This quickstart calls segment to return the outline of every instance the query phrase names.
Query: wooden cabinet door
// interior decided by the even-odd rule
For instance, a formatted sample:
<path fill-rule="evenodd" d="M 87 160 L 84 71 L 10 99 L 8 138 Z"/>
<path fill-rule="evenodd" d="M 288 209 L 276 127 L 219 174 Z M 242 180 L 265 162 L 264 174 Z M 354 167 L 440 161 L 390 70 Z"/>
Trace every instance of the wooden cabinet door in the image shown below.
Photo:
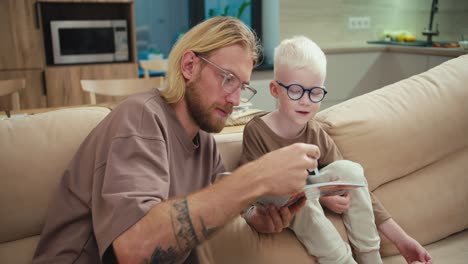
<path fill-rule="evenodd" d="M 35 0 L 0 0 L 0 33 L 1 37 L 0 46 L 0 70 L 36 69 L 43 68 L 44 62 L 44 51 L 41 30 L 36 19 L 35 4 Z"/>
<path fill-rule="evenodd" d="M 48 107 L 54 107 L 90 104 L 89 96 L 86 92 L 82 91 L 80 80 L 85 79 L 115 79 L 138 78 L 138 69 L 136 63 L 116 63 L 114 64 L 88 65 L 82 66 L 72 66 L 50 67 L 46 68 L 45 75 L 47 90 L 47 99 Z M 116 98 L 107 96 L 98 96 L 98 102 L 106 101 L 109 102 L 116 101 Z"/>
<path fill-rule="evenodd" d="M 0 71 L 0 80 L 14 79 L 21 78 L 25 78 L 26 82 L 26 88 L 20 92 L 20 103 L 21 109 L 39 108 L 46 107 L 46 98 L 44 94 L 43 77 L 43 70 L 17 70 L 15 71 Z M 0 109 L 11 109 L 11 101 L 10 96 L 2 96 L 0 99 Z"/>

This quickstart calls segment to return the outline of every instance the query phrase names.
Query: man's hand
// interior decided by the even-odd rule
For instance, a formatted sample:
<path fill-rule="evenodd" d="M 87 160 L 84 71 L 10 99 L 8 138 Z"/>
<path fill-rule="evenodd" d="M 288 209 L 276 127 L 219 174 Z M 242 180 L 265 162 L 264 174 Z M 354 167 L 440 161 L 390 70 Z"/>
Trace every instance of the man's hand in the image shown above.
<path fill-rule="evenodd" d="M 321 205 L 326 207 L 330 210 L 336 213 L 340 214 L 344 213 L 349 209 L 351 202 L 350 203 L 351 196 L 349 192 L 348 192 L 343 195 L 322 196 L 322 197 L 318 198 Z"/>
<path fill-rule="evenodd" d="M 251 213 L 247 216 L 246 220 L 248 224 L 254 228 L 257 232 L 264 233 L 279 233 L 285 228 L 289 227 L 292 220 L 295 215 L 305 204 L 306 199 L 307 198 L 303 197 L 295 203 L 288 207 L 284 206 L 278 210 L 275 206 L 271 204 L 266 208 L 261 208 L 256 206 Z"/>
<path fill-rule="evenodd" d="M 249 175 L 255 175 L 266 192 L 262 195 L 283 196 L 288 196 L 301 191 L 305 185 L 307 176 L 307 170 L 314 170 L 317 166 L 317 161 L 320 156 L 320 151 L 316 145 L 300 143 L 296 143 L 268 153 L 267 153 L 252 163 L 251 167 L 254 171 L 249 171 Z M 240 172 L 244 167 L 244 166 L 239 169 Z"/>

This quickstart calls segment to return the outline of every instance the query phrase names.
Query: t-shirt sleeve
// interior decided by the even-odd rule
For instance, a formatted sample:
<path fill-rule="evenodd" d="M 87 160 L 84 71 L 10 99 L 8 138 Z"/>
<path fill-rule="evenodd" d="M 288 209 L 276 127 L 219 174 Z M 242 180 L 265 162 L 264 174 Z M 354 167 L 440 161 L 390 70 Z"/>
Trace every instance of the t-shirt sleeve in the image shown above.
<path fill-rule="evenodd" d="M 391 216 L 390 214 L 385 208 L 375 195 L 370 191 L 370 193 L 373 209 L 375 221 L 375 223 L 377 227 L 381 224 L 387 220 L 391 218 Z"/>
<path fill-rule="evenodd" d="M 95 236 L 102 256 L 115 239 L 141 219 L 155 204 L 160 202 L 168 197 L 170 181 L 166 145 L 162 140 L 132 135 L 113 138 L 111 142 L 106 162 L 96 170 L 93 185 L 93 199 L 91 203 Z"/>
<path fill-rule="evenodd" d="M 337 146 L 332 138 L 320 125 L 316 125 L 315 129 L 317 137 L 316 141 L 320 150 L 319 167 L 320 169 L 330 164 L 335 161 L 344 159 Z"/>
<path fill-rule="evenodd" d="M 250 121 L 246 125 L 244 129 L 243 134 L 242 151 L 239 164 L 242 165 L 251 161 L 255 160 L 268 152 L 265 146 L 261 141 L 262 133 L 259 127 L 254 122 Z"/>

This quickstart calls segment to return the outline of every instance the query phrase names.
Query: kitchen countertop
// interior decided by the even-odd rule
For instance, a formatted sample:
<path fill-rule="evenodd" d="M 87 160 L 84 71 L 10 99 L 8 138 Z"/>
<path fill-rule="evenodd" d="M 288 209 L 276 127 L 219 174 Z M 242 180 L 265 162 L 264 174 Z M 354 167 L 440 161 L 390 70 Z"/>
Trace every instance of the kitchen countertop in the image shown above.
<path fill-rule="evenodd" d="M 404 53 L 413 54 L 430 55 L 452 57 L 457 57 L 468 53 L 468 50 L 464 50 L 463 48 L 445 48 L 425 47 L 411 46 L 395 45 L 373 44 L 369 44 L 365 42 L 351 42 L 347 43 L 339 43 L 319 44 L 325 54 L 336 54 L 357 53 L 380 52 L 387 52 Z M 273 65 L 264 63 L 258 66 L 253 70 L 257 71 L 267 71 L 273 69 Z"/>
<path fill-rule="evenodd" d="M 468 50 L 464 50 L 463 48 L 446 48 L 424 47 L 407 46 L 397 45 L 370 44 L 364 42 L 350 42 L 352 43 L 329 44 L 325 44 L 321 45 L 322 50 L 327 54 L 353 53 L 372 52 L 379 52 L 384 51 L 388 52 L 409 53 L 414 54 L 433 55 L 442 56 L 457 57 L 468 53 Z"/>

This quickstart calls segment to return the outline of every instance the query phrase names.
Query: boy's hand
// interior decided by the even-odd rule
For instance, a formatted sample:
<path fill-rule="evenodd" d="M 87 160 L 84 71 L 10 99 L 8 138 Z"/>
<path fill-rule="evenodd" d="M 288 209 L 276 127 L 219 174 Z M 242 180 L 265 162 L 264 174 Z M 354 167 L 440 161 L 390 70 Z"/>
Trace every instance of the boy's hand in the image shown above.
<path fill-rule="evenodd" d="M 348 192 L 343 195 L 342 195 L 323 196 L 319 198 L 320 205 L 321 204 L 329 209 L 334 212 L 340 214 L 344 213 L 349 209 L 351 196 L 349 192 Z"/>
<path fill-rule="evenodd" d="M 417 263 L 421 263 L 432 264 L 432 258 L 425 248 L 419 244 L 416 240 L 408 236 L 406 239 L 403 239 L 397 243 L 396 242 L 396 247 L 397 247 L 401 255 L 404 257 L 408 264 Z"/>
<path fill-rule="evenodd" d="M 287 206 L 277 209 L 274 205 L 270 204 L 267 208 L 263 208 L 256 206 L 246 220 L 248 224 L 254 228 L 257 232 L 264 233 L 279 233 L 285 228 L 289 227 L 292 220 L 295 215 L 305 204 L 306 199 L 307 198 L 303 197 L 293 204 L 288 207 Z"/>

